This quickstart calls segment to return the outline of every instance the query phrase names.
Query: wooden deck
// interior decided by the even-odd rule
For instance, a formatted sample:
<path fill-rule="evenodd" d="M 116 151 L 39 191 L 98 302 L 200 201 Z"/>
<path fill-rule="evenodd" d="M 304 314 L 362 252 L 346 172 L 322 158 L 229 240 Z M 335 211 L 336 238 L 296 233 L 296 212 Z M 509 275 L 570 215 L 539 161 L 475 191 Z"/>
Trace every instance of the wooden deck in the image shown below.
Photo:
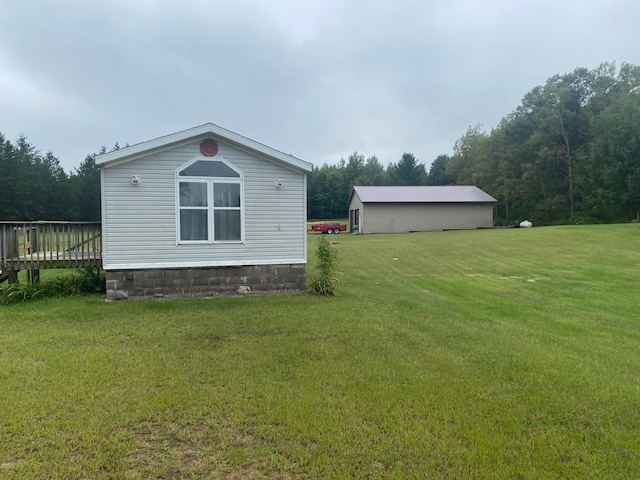
<path fill-rule="evenodd" d="M 40 269 L 101 267 L 101 222 L 0 222 L 0 282 L 5 280 L 16 281 L 18 272 L 24 270 L 30 271 L 29 277 L 33 281 L 37 281 Z"/>

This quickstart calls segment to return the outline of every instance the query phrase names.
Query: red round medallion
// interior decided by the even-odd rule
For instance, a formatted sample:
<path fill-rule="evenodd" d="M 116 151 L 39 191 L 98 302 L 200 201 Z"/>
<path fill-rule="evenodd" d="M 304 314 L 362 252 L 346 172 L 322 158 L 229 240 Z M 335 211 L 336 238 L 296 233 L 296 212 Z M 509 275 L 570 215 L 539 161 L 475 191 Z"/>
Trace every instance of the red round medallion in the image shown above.
<path fill-rule="evenodd" d="M 215 156 L 218 152 L 218 146 L 216 142 L 212 139 L 206 139 L 201 142 L 200 147 L 200 151 L 204 156 L 211 157 Z"/>

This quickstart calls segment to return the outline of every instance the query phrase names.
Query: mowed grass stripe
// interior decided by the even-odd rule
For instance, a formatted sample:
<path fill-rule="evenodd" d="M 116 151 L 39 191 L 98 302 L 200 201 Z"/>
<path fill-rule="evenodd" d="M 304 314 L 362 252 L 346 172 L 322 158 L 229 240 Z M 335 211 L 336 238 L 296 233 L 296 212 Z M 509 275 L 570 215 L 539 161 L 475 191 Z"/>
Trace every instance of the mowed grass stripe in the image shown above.
<path fill-rule="evenodd" d="M 638 267 L 638 225 L 618 225 L 337 237 L 340 260 L 339 298 L 296 295 L 106 303 L 97 297 L 48 300 L 0 308 L 0 478 L 632 478 L 640 476 L 640 389 Z M 310 258 L 313 264 L 314 235 L 309 236 Z"/>

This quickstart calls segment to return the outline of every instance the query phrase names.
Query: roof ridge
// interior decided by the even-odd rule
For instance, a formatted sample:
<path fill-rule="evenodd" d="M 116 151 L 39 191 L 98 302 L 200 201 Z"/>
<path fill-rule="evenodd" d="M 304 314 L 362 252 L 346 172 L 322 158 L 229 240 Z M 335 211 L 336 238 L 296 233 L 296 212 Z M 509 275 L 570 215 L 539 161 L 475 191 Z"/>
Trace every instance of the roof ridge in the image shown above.
<path fill-rule="evenodd" d="M 100 155 L 96 156 L 96 165 L 106 165 L 116 162 L 126 162 L 154 152 L 172 148 L 172 145 L 208 134 L 220 137 L 231 144 L 235 144 L 261 154 L 288 165 L 309 172 L 313 169 L 310 163 L 242 135 L 209 122 L 198 126 L 161 136 Z"/>
<path fill-rule="evenodd" d="M 350 198 L 356 193 L 363 203 L 495 203 L 497 200 L 476 186 L 470 185 L 426 186 L 385 186 L 354 186 Z"/>

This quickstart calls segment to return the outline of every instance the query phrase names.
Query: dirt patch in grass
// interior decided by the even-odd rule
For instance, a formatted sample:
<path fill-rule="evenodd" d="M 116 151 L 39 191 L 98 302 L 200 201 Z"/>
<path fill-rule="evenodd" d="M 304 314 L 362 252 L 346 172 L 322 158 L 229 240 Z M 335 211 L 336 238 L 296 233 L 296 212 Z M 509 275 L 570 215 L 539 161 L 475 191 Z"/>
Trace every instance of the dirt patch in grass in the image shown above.
<path fill-rule="evenodd" d="M 534 283 L 543 280 L 549 280 L 549 278 L 544 276 L 540 277 L 528 277 L 513 275 L 508 276 L 501 276 L 497 277 L 501 280 L 525 280 L 530 283 Z M 495 278 L 495 275 L 481 274 L 466 274 L 467 277 L 477 277 L 490 279 Z"/>
<path fill-rule="evenodd" d="M 11 460 L 5 461 L 1 463 L 0 464 L 0 472 L 4 471 L 5 470 L 9 470 L 21 464 L 22 460 L 17 459 L 13 459 Z"/>
<path fill-rule="evenodd" d="M 253 435 L 224 428 L 215 430 L 204 425 L 195 425 L 183 426 L 176 424 L 165 424 L 149 421 L 127 428 L 124 434 L 133 436 L 138 447 L 126 459 L 130 464 L 126 474 L 133 478 L 153 479 L 214 478 L 225 480 L 248 479 L 267 479 L 272 480 L 283 478 L 283 473 L 273 471 L 266 465 L 242 460 L 254 458 L 255 447 L 261 443 Z M 293 473 L 285 478 L 299 478 Z"/>
<path fill-rule="evenodd" d="M 126 433 L 133 436 L 137 445 L 137 449 L 126 458 L 130 465 L 127 473 L 133 477 L 148 479 L 157 478 L 180 478 L 189 475 L 209 476 L 218 470 L 218 460 L 212 448 L 204 448 L 200 436 L 202 430 L 201 426 L 190 427 L 189 435 L 185 435 L 185 429 L 175 424 L 169 425 L 153 422 L 144 422 L 138 425 L 128 428 Z"/>

